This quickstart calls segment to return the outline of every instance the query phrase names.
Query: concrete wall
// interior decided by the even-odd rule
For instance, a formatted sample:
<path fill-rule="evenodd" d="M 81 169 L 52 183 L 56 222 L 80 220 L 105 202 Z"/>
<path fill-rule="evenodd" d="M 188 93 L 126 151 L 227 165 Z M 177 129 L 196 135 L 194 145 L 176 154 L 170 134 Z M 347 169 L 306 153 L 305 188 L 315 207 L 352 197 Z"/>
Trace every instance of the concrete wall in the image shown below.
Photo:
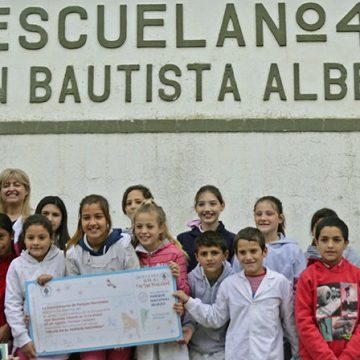
<path fill-rule="evenodd" d="M 310 240 L 309 223 L 312 215 L 318 208 L 326 206 L 334 208 L 350 227 L 350 239 L 360 252 L 360 208 L 359 199 L 360 177 L 360 134 L 356 132 L 342 133 L 218 133 L 73 135 L 0 136 L 0 159 L 1 169 L 8 167 L 18 167 L 23 169 L 31 176 L 33 208 L 44 195 L 56 194 L 63 198 L 68 208 L 71 233 L 76 228 L 78 204 L 82 197 L 91 193 L 98 193 L 107 197 L 111 205 L 114 225 L 124 227 L 130 224 L 121 211 L 122 192 L 131 184 L 142 183 L 150 187 L 156 199 L 166 210 L 173 234 L 186 230 L 186 222 L 196 216 L 192 208 L 194 194 L 200 186 L 210 183 L 218 186 L 223 193 L 226 205 L 222 218 L 228 229 L 235 232 L 246 225 L 253 225 L 252 210 L 256 198 L 271 193 L 283 201 L 287 224 L 287 233 L 298 240 L 304 250 Z"/>

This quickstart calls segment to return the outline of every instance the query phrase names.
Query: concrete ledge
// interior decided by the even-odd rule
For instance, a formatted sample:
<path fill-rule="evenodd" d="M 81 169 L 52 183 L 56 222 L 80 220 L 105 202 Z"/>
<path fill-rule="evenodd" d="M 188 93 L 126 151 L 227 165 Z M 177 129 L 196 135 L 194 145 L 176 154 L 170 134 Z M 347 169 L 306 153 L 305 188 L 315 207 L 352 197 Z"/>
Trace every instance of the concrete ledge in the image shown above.
<path fill-rule="evenodd" d="M 360 119 L 335 119 L 329 118 L 301 119 L 250 119 L 215 119 L 183 120 L 161 119 L 137 120 L 81 120 L 59 121 L 0 121 L 0 135 L 56 134 L 95 134 L 118 133 L 173 133 L 216 132 L 267 132 L 271 133 L 288 132 L 356 132 L 360 131 Z"/>

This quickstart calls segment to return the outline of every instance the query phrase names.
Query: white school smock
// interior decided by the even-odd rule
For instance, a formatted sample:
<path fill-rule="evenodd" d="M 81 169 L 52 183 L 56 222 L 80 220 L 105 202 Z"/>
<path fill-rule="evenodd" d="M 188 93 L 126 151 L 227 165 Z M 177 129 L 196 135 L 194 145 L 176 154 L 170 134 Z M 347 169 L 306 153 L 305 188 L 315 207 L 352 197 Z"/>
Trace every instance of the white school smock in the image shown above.
<path fill-rule="evenodd" d="M 25 281 L 30 280 L 36 280 L 41 274 L 48 274 L 54 277 L 63 277 L 65 274 L 65 258 L 62 250 L 59 250 L 56 246 L 52 245 L 45 257 L 41 262 L 38 261 L 29 254 L 27 250 L 23 250 L 20 256 L 14 259 L 10 265 L 7 273 L 6 282 L 5 305 L 5 314 L 9 325 L 11 329 L 14 340 L 13 341 L 14 347 L 20 348 L 31 341 L 25 321 Z M 38 358 L 41 359 L 66 359 L 69 355 L 58 355 Z"/>
<path fill-rule="evenodd" d="M 253 298 L 249 282 L 242 271 L 226 278 L 220 286 L 215 304 L 211 305 L 204 304 L 198 299 L 190 298 L 185 307 L 193 317 L 197 321 L 204 326 L 215 328 L 222 326 L 230 319 L 225 342 L 225 360 L 283 360 L 283 329 L 292 346 L 293 353 L 297 356 L 298 352 L 298 341 L 296 333 L 293 307 L 294 303 L 291 283 L 282 275 L 267 268 L 267 272 Z"/>
<path fill-rule="evenodd" d="M 140 267 L 138 258 L 132 245 L 130 236 L 128 234 L 122 233 L 122 238 L 118 241 L 111 245 L 106 253 L 99 256 L 92 256 L 89 251 L 84 250 L 80 245 L 71 246 L 69 250 L 66 253 L 66 275 L 78 275 L 117 271 L 127 269 L 138 268 Z"/>

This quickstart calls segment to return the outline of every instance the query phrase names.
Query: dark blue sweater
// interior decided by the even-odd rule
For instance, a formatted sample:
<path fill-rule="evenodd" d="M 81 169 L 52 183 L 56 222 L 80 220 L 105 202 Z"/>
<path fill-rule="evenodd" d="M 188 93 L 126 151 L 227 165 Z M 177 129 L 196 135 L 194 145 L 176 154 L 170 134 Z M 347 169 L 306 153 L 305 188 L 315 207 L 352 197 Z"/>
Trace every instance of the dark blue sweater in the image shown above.
<path fill-rule="evenodd" d="M 182 245 L 184 250 L 189 256 L 189 261 L 187 271 L 189 272 L 196 267 L 197 261 L 195 255 L 195 239 L 202 233 L 198 227 L 194 226 L 190 231 L 184 232 L 178 235 L 177 238 Z M 235 234 L 226 230 L 224 224 L 220 221 L 216 232 L 222 234 L 226 242 L 229 252 L 228 261 L 230 262 L 233 257 L 234 253 L 233 243 Z"/>

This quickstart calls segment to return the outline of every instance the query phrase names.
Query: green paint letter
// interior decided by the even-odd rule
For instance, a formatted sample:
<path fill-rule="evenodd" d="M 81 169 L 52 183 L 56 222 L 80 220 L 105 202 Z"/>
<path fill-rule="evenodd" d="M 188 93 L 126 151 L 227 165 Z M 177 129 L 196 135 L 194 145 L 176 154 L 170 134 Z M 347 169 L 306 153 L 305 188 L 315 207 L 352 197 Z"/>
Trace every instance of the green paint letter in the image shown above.
<path fill-rule="evenodd" d="M 59 103 L 64 103 L 65 101 L 65 97 L 68 96 L 73 96 L 74 98 L 75 103 L 80 103 L 81 101 L 77 83 L 73 66 L 67 66 L 60 95 L 59 99 Z"/>
<path fill-rule="evenodd" d="M 109 40 L 105 38 L 105 9 L 104 5 L 97 5 L 97 35 L 99 44 L 105 48 L 118 48 L 122 46 L 126 40 L 127 34 L 127 5 L 120 5 L 120 20 L 119 33 L 120 31 L 119 37 L 115 40 Z"/>
<path fill-rule="evenodd" d="M 169 71 L 174 72 L 175 76 L 180 77 L 181 75 L 181 71 L 179 67 L 173 64 L 167 64 L 160 69 L 159 74 L 159 78 L 162 84 L 166 85 L 173 88 L 174 92 L 171 94 L 166 94 L 165 90 L 163 89 L 159 89 L 158 93 L 160 98 L 165 101 L 169 102 L 177 100 L 180 97 L 181 93 L 181 88 L 180 84 L 176 81 L 168 78 L 166 77 L 166 73 Z"/>
<path fill-rule="evenodd" d="M 260 47 L 260 46 L 264 46 L 264 36 L 263 23 L 265 22 L 273 35 L 279 46 L 286 46 L 286 26 L 285 7 L 285 3 L 279 3 L 278 5 L 279 21 L 278 19 L 279 25 L 277 26 L 270 16 L 263 4 L 259 3 L 255 5 L 256 15 L 256 45 Z"/>
<path fill-rule="evenodd" d="M 79 36 L 78 40 L 71 41 L 66 38 L 66 27 L 65 25 L 67 16 L 70 14 L 78 14 L 81 20 L 86 20 L 88 17 L 86 10 L 84 8 L 77 6 L 70 6 L 61 10 L 59 15 L 58 26 L 58 36 L 59 42 L 64 48 L 71 49 L 76 49 L 81 48 L 85 44 L 87 39 L 87 35 L 83 34 Z M 68 32 L 73 34 L 73 31 L 69 30 Z"/>
<path fill-rule="evenodd" d="M 154 18 L 150 18 L 146 19 L 144 15 L 146 11 L 155 11 L 157 12 L 162 11 L 166 11 L 166 4 L 146 4 L 142 5 L 137 5 L 137 48 L 165 48 L 167 43 L 163 40 L 144 40 L 144 28 L 147 26 L 164 26 L 164 20 L 161 18 L 158 19 Z"/>
<path fill-rule="evenodd" d="M 278 66 L 276 63 L 272 63 L 270 67 L 269 73 L 267 81 L 264 95 L 263 100 L 265 101 L 269 101 L 271 93 L 278 93 L 280 97 L 281 100 L 286 101 L 287 99 L 285 93 L 285 92 L 280 74 Z"/>
<path fill-rule="evenodd" d="M 1 73 L 1 78 L 0 97 L 0 103 L 4 104 L 7 103 L 7 81 L 8 69 L 7 67 L 3 67 Z"/>
<path fill-rule="evenodd" d="M 226 38 L 234 38 L 237 40 L 238 46 L 245 46 L 245 42 L 239 21 L 234 4 L 227 4 L 226 7 L 225 12 L 220 30 L 216 46 L 219 47 L 223 47 Z M 230 21 L 231 22 L 233 30 L 228 30 Z"/>
<path fill-rule="evenodd" d="M 51 98 L 52 90 L 49 84 L 50 84 L 52 77 L 51 71 L 46 67 L 35 66 L 30 68 L 30 103 L 41 103 L 46 102 Z M 37 90 L 42 90 L 43 95 L 37 95 Z M 41 80 L 38 79 L 38 75 L 42 75 L 43 79 Z"/>
<path fill-rule="evenodd" d="M 324 63 L 324 86 L 325 100 L 341 100 L 346 96 L 347 92 L 347 87 L 346 83 L 347 73 L 346 69 L 343 64 L 335 63 Z M 331 73 L 335 71 L 340 76 L 335 77 L 331 77 Z M 330 90 L 336 86 L 339 90 L 338 92 L 333 92 Z"/>
<path fill-rule="evenodd" d="M 24 49 L 31 50 L 38 50 L 42 48 L 47 44 L 48 40 L 48 35 L 45 29 L 38 25 L 29 23 L 28 21 L 28 17 L 34 15 L 39 15 L 42 21 L 48 21 L 48 14 L 43 8 L 37 7 L 30 7 L 23 10 L 20 15 L 20 23 L 23 29 L 29 32 L 37 33 L 40 37 L 38 41 L 34 42 L 28 41 L 25 36 L 19 36 L 19 43 Z"/>
<path fill-rule="evenodd" d="M 233 70 L 232 65 L 228 63 L 229 64 L 226 64 L 223 76 L 221 87 L 218 98 L 218 101 L 224 101 L 225 95 L 227 93 L 232 93 L 235 101 L 241 101 L 241 100 Z"/>
<path fill-rule="evenodd" d="M 177 48 L 206 47 L 206 40 L 203 39 L 189 40 L 184 39 L 184 29 L 183 8 L 183 4 L 176 4 L 176 46 Z"/>
<path fill-rule="evenodd" d="M 140 69 L 140 65 L 136 64 L 132 64 L 128 65 L 118 65 L 117 70 L 120 71 L 125 71 L 125 102 L 131 102 L 132 100 L 132 72 L 135 71 L 139 71 Z"/>
<path fill-rule="evenodd" d="M 103 91 L 101 95 L 96 95 L 94 91 L 94 66 L 89 66 L 88 69 L 88 95 L 91 101 L 96 102 L 102 102 L 106 101 L 109 97 L 110 93 L 110 65 L 106 65 L 104 68 L 104 87 Z"/>
<path fill-rule="evenodd" d="M 0 16 L 3 15 L 9 15 L 10 13 L 10 8 L 8 7 L 0 7 Z M 7 51 L 9 47 L 9 44 L 7 43 L 0 43 L 0 51 Z M 0 30 L 6 30 L 7 28 L 7 22 L 0 22 Z"/>

